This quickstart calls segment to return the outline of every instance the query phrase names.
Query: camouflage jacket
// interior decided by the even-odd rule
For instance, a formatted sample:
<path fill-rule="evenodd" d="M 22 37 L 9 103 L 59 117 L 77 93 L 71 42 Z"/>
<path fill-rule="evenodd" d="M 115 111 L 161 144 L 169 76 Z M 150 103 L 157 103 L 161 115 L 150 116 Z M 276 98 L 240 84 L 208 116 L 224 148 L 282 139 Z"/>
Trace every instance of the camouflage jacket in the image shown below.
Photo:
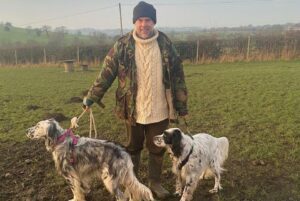
<path fill-rule="evenodd" d="M 112 84 L 116 77 L 118 77 L 118 87 L 116 91 L 116 106 L 115 111 L 118 117 L 128 120 L 134 124 L 135 122 L 135 106 L 137 91 L 137 83 L 136 72 L 137 74 L 135 59 L 135 40 L 133 39 L 132 32 L 130 32 L 118 40 L 110 50 L 104 61 L 102 70 L 90 89 L 89 90 L 87 97 L 102 106 L 101 100 L 107 90 Z M 160 31 L 157 39 L 162 58 L 163 74 L 163 83 L 166 89 L 170 89 L 174 108 L 177 114 L 175 115 L 183 116 L 187 114 L 187 91 L 185 82 L 182 62 L 174 46 L 165 34 Z"/>

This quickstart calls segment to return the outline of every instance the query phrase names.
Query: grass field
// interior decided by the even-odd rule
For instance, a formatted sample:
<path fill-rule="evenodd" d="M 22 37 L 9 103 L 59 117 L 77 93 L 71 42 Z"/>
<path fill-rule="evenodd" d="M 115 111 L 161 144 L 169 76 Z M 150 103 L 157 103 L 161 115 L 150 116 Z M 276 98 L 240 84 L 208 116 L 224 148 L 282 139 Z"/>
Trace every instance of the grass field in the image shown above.
<path fill-rule="evenodd" d="M 230 142 L 230 148 L 229 157 L 225 165 L 226 171 L 223 176 L 223 191 L 215 195 L 209 195 L 208 190 L 213 186 L 213 181 L 209 180 L 201 182 L 195 194 L 194 200 L 237 201 L 293 201 L 300 200 L 300 87 L 300 61 L 278 61 L 272 62 L 217 64 L 194 66 L 185 66 L 186 81 L 189 91 L 189 128 L 192 133 L 205 132 L 218 136 L 227 136 Z M 69 127 L 69 119 L 81 113 L 81 101 L 74 101 L 76 97 L 82 97 L 82 92 L 88 88 L 97 76 L 99 69 L 93 69 L 88 72 L 77 71 L 73 73 L 64 73 L 62 68 L 0 68 L 0 179 L 0 200 L 66 200 L 71 198 L 71 192 L 62 178 L 55 173 L 54 166 L 50 154 L 46 152 L 43 143 L 29 141 L 25 136 L 25 130 L 39 121 L 52 115 L 63 115 L 67 118 L 60 123 L 65 127 Z M 108 92 L 103 101 L 107 107 L 103 110 L 94 105 L 93 109 L 100 138 L 108 139 L 123 143 L 126 139 L 124 126 L 122 121 L 117 120 L 113 112 L 115 101 L 114 97 L 115 85 Z M 174 177 L 170 171 L 170 161 L 166 155 L 165 170 L 163 174 L 163 183 L 169 190 L 174 191 Z M 102 184 L 95 184 L 89 200 L 113 200 L 103 188 Z M 81 119 L 78 134 L 88 136 L 88 115 Z M 147 184 L 147 160 L 145 152 L 143 158 L 141 180 Z M 187 130 L 182 122 L 178 127 Z M 171 198 L 167 201 L 180 200 L 177 198 Z"/>

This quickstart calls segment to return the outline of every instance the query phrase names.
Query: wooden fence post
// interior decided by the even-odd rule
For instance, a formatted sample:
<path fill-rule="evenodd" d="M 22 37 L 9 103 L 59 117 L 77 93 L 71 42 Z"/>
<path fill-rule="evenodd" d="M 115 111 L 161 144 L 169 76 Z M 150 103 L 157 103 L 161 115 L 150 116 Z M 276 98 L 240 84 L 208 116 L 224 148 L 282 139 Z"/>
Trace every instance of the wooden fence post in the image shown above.
<path fill-rule="evenodd" d="M 199 40 L 197 40 L 197 44 L 196 57 L 196 64 L 198 64 L 199 60 Z"/>
<path fill-rule="evenodd" d="M 48 63 L 47 62 L 46 51 L 45 47 L 43 50 L 44 56 L 44 64 Z"/>
<path fill-rule="evenodd" d="M 32 46 L 30 49 L 30 61 L 32 65 L 33 63 L 33 59 L 32 50 Z"/>
<path fill-rule="evenodd" d="M 248 38 L 247 51 L 246 60 L 249 61 L 250 45 L 251 39 L 250 35 L 249 34 Z"/>
<path fill-rule="evenodd" d="M 77 48 L 77 64 L 81 63 L 80 62 L 80 50 L 78 46 Z"/>
<path fill-rule="evenodd" d="M 296 55 L 297 47 L 297 39 L 295 39 L 293 51 L 293 57 L 297 56 Z"/>
<path fill-rule="evenodd" d="M 14 53 L 15 59 L 15 65 L 19 64 L 18 63 L 18 59 L 17 52 L 16 48 Z"/>
<path fill-rule="evenodd" d="M 121 5 L 121 3 L 119 3 L 119 9 L 120 21 L 121 35 L 122 36 L 123 36 L 123 32 L 122 19 Z"/>

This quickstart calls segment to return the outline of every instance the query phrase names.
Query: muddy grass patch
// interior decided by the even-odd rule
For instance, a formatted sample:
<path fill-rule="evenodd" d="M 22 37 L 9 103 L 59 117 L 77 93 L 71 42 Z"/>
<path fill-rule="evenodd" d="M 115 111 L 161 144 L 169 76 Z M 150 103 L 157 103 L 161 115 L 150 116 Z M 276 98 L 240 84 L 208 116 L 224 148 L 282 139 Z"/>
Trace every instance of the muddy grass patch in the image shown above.
<path fill-rule="evenodd" d="M 38 110 L 36 109 L 42 108 L 40 106 L 36 105 L 27 105 L 26 109 L 29 111 L 34 110 Z"/>
<path fill-rule="evenodd" d="M 66 104 L 75 103 L 82 103 L 83 99 L 79 97 L 71 97 L 67 102 L 66 100 Z"/>
<path fill-rule="evenodd" d="M 72 198 L 72 194 L 70 189 L 65 180 L 57 173 L 50 153 L 46 151 L 45 146 L 43 141 L 29 140 L 22 143 L 13 142 L 11 141 L 1 142 L 0 151 L 0 180 L 0 200 L 19 200 L 23 201 L 31 200 L 54 201 L 67 200 Z M 286 167 L 281 167 L 281 171 L 274 169 L 274 163 L 271 161 L 265 161 L 265 165 L 254 165 L 252 161 L 235 160 L 229 159 L 224 167 L 228 170 L 223 173 L 222 178 L 223 189 L 217 194 L 211 194 L 207 192 L 213 187 L 214 179 L 201 180 L 195 192 L 193 201 L 201 200 L 214 201 L 235 201 L 239 200 L 244 201 L 248 200 L 263 201 L 297 201 L 297 192 L 290 191 L 296 189 L 295 184 L 289 177 L 290 170 Z M 87 197 L 89 201 L 99 200 L 104 201 L 112 201 L 115 199 L 107 192 L 101 181 L 93 182 L 92 190 Z M 162 177 L 162 183 L 169 191 L 174 192 L 175 176 L 171 173 L 171 168 L 169 164 L 165 164 L 165 166 Z M 142 160 L 140 179 L 142 183 L 147 184 L 147 160 Z M 170 197 L 165 201 L 177 201 L 180 199 L 175 197 Z"/>
<path fill-rule="evenodd" d="M 61 113 L 48 113 L 44 114 L 43 120 L 44 119 L 49 119 L 54 118 L 56 121 L 61 122 L 67 120 L 68 120 L 70 119 L 63 114 Z"/>
<path fill-rule="evenodd" d="M 54 163 L 52 159 L 51 153 L 47 152 L 43 141 L 29 140 L 23 143 L 19 143 L 8 141 L 0 147 L 0 155 L 1 159 L 0 164 L 0 200 L 11 201 L 35 201 L 39 200 L 44 201 L 52 201 L 68 200 L 72 198 L 72 193 L 70 188 L 63 177 L 59 175 L 55 169 Z M 105 190 L 101 182 L 94 182 L 92 186 L 92 192 L 87 196 L 88 200 L 103 200 L 112 201 L 114 200 L 109 193 Z"/>

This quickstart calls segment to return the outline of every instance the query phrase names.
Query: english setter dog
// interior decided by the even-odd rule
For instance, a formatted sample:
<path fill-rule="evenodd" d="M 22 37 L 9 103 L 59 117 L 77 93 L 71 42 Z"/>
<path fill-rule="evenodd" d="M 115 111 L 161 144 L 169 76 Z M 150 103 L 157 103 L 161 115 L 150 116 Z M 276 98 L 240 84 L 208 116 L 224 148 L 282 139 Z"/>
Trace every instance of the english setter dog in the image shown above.
<path fill-rule="evenodd" d="M 52 153 L 57 171 L 67 180 L 71 187 L 74 196 L 72 201 L 85 201 L 85 194 L 90 191 L 90 182 L 95 177 L 101 178 L 105 186 L 110 193 L 115 196 L 116 200 L 121 201 L 129 200 L 140 201 L 150 201 L 154 200 L 150 189 L 138 181 L 133 171 L 133 164 L 128 153 L 120 146 L 108 141 L 75 136 L 70 129 L 65 130 L 53 119 L 41 121 L 27 130 L 27 136 L 32 139 L 44 139 L 45 141 L 46 149 Z"/>
<path fill-rule="evenodd" d="M 225 170 L 221 167 L 228 156 L 229 143 L 227 137 L 216 138 L 208 134 L 202 133 L 191 136 L 184 134 L 179 128 L 171 128 L 164 131 L 164 133 L 153 138 L 155 144 L 160 147 L 166 147 L 172 159 L 173 163 L 172 171 L 177 175 L 176 184 L 176 190 L 175 194 L 181 197 L 180 201 L 190 201 L 193 197 L 193 193 L 197 186 L 199 180 L 204 178 L 209 173 L 213 173 L 215 180 L 214 188 L 209 191 L 211 193 L 216 193 L 220 189 L 222 189 L 220 182 L 221 178 L 221 172 Z"/>

